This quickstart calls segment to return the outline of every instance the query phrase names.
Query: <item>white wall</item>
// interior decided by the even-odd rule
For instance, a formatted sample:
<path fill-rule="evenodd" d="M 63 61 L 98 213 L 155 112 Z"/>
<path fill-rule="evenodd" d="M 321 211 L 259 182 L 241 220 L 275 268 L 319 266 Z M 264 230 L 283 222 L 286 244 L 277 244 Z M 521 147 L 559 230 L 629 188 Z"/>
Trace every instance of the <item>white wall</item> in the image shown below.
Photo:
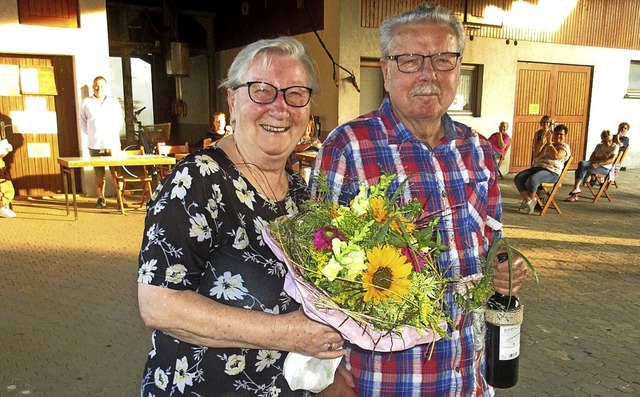
<path fill-rule="evenodd" d="M 93 80 L 96 75 L 110 76 L 108 38 L 105 0 L 79 0 L 80 22 L 80 28 L 56 28 L 28 25 L 19 25 L 18 17 L 17 1 L 2 1 L 0 8 L 0 53 L 21 54 L 67 55 L 73 57 L 76 77 L 76 102 L 78 106 L 82 99 L 82 95 L 90 94 Z M 86 139 L 81 135 L 78 118 L 78 133 L 82 154 L 88 154 L 86 147 Z M 83 181 L 83 185 L 90 194 L 96 192 L 93 183 L 87 183 Z"/>

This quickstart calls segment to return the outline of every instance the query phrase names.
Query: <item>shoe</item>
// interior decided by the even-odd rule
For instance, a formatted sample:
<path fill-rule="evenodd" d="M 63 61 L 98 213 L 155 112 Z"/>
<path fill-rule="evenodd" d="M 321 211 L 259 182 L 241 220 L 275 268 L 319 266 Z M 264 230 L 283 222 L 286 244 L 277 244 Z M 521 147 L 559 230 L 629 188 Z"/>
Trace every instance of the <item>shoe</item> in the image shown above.
<path fill-rule="evenodd" d="M 579 196 L 578 195 L 574 195 L 572 194 L 563 201 L 568 202 L 575 202 L 579 200 Z"/>
<path fill-rule="evenodd" d="M 0 217 L 3 218 L 12 218 L 16 217 L 16 213 L 6 206 L 2 206 L 4 207 L 0 207 Z"/>
<path fill-rule="evenodd" d="M 106 205 L 106 200 L 103 198 L 98 198 L 96 204 L 96 208 L 106 208 L 107 204 Z"/>
<path fill-rule="evenodd" d="M 529 214 L 533 214 L 535 211 L 535 206 L 537 202 L 538 201 L 534 198 L 532 199 L 524 202 L 521 206 L 519 210 L 520 213 Z"/>
<path fill-rule="evenodd" d="M 583 191 L 579 188 L 577 188 L 573 190 L 568 194 L 573 195 L 577 195 Z"/>

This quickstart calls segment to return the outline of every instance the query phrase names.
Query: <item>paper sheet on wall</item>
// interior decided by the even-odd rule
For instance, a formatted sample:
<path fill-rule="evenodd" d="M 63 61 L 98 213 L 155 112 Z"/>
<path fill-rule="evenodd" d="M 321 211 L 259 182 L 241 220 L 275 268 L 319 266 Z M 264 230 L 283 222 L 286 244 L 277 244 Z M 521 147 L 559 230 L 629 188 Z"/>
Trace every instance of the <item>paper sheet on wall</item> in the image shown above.
<path fill-rule="evenodd" d="M 12 111 L 10 114 L 12 121 L 14 133 L 25 134 L 58 134 L 57 127 L 56 112 L 40 111 Z"/>
<path fill-rule="evenodd" d="M 20 96 L 20 83 L 19 72 L 20 70 L 18 65 L 0 64 L 0 96 Z"/>

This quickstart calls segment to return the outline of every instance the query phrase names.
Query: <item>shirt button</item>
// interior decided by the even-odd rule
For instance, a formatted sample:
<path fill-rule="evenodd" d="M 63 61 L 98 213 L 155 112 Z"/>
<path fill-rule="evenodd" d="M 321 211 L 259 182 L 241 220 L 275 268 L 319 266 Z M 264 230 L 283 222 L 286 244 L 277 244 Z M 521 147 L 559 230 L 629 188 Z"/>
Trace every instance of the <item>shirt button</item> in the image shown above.
<path fill-rule="evenodd" d="M 455 371 L 459 373 L 460 373 L 460 367 L 455 367 Z"/>
<path fill-rule="evenodd" d="M 444 198 L 448 197 L 447 196 L 447 194 L 445 190 L 444 189 L 441 193 L 441 196 Z"/>

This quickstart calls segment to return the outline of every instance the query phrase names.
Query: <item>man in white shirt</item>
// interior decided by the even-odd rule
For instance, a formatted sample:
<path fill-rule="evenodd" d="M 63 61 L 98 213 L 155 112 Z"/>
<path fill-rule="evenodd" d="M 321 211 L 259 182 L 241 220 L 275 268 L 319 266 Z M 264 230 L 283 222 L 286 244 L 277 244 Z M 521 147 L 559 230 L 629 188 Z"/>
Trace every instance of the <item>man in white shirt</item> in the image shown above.
<path fill-rule="evenodd" d="M 123 115 L 122 108 L 118 100 L 107 94 L 107 82 L 105 78 L 101 76 L 97 76 L 93 82 L 93 95 L 84 99 L 81 106 L 81 126 L 82 130 L 88 137 L 88 147 L 91 156 L 111 156 L 121 150 L 120 139 L 120 133 L 123 123 Z M 106 201 L 104 197 L 105 183 L 105 167 L 94 167 L 95 179 L 95 183 L 98 199 L 95 207 L 103 208 L 106 207 Z"/>

